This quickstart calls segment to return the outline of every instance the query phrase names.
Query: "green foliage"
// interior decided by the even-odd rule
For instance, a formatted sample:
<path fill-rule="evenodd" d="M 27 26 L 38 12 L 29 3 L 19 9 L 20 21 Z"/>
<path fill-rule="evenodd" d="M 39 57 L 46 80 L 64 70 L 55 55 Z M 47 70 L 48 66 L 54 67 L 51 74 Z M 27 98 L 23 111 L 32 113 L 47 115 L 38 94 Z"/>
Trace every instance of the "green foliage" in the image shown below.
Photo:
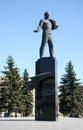
<path fill-rule="evenodd" d="M 31 114 L 33 106 L 33 104 L 32 106 L 33 98 L 30 87 L 29 86 L 29 76 L 27 71 L 25 68 L 23 76 L 24 85 L 23 83 L 23 98 L 25 99 L 24 102 L 25 100 L 24 104 L 25 108 L 23 115 L 25 116 L 29 116 L 27 115 Z"/>
<path fill-rule="evenodd" d="M 76 78 L 76 73 L 74 71 L 74 66 L 73 66 L 71 61 L 69 61 L 69 62 L 65 68 L 65 72 L 66 72 L 63 76 L 62 74 L 61 83 L 61 84 L 59 88 L 61 94 L 59 95 L 60 105 L 59 103 L 60 107 L 60 112 L 63 113 L 64 116 L 69 115 L 78 114 L 82 114 L 83 105 L 83 101 L 81 100 L 83 97 L 82 98 L 82 93 L 80 87 L 81 83 L 79 82 L 80 80 Z"/>
<path fill-rule="evenodd" d="M 26 69 L 24 71 L 23 78 L 21 78 L 19 74 L 19 70 L 16 66 L 15 68 L 15 64 L 12 56 L 9 56 L 6 63 L 7 63 L 7 66 L 4 66 L 4 71 L 2 71 L 2 72 L 4 76 L 3 76 L 4 78 L 2 82 L 0 82 L 0 112 L 5 111 L 3 112 L 8 112 L 8 114 L 13 113 L 11 112 L 15 112 L 15 116 L 17 116 L 17 113 L 20 112 L 25 116 L 28 116 L 32 111 L 33 106 L 32 105 L 33 98 L 32 95 L 29 85 L 29 80 L 28 73 Z"/>
<path fill-rule="evenodd" d="M 20 111 L 22 103 L 21 104 L 22 95 L 22 91 L 21 89 L 22 85 L 22 81 L 19 74 L 19 69 L 16 67 L 15 66 L 14 60 L 13 60 L 12 56 L 9 56 L 6 63 L 7 63 L 7 66 L 4 67 L 5 70 L 1 72 L 4 74 L 4 79 L 2 83 L 1 84 L 2 87 L 0 92 L 1 96 L 0 101 L 4 100 L 3 101 L 3 103 L 0 102 L 0 104 L 1 108 L 2 106 L 1 111 L 3 111 L 3 108 L 6 112 L 7 110 L 9 115 L 11 112 L 16 112 L 16 113 Z"/>

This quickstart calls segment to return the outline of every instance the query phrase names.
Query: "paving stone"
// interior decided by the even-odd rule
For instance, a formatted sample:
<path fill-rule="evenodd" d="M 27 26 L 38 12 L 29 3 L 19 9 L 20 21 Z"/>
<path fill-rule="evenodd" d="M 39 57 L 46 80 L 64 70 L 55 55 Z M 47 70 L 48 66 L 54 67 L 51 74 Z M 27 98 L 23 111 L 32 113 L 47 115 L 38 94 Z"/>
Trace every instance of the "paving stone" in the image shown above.
<path fill-rule="evenodd" d="M 0 118 L 0 130 L 83 130 L 83 118 L 71 118 L 65 117 L 67 118 L 59 117 L 60 118 L 56 121 L 36 121 L 35 122 L 34 117 L 22 118 L 15 118 L 11 117 L 13 118 Z"/>

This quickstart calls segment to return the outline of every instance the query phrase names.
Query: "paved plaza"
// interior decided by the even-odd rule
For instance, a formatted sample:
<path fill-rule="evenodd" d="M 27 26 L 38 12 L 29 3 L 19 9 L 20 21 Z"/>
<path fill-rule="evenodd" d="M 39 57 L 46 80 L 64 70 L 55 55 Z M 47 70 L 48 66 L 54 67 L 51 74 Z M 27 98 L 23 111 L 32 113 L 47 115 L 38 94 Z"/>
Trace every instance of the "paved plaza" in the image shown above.
<path fill-rule="evenodd" d="M 11 117 L 13 118 L 0 118 L 0 130 L 83 130 L 83 118 L 67 118 L 59 117 L 58 121 L 36 121 L 35 122 L 34 117 L 22 118 L 15 118 Z"/>

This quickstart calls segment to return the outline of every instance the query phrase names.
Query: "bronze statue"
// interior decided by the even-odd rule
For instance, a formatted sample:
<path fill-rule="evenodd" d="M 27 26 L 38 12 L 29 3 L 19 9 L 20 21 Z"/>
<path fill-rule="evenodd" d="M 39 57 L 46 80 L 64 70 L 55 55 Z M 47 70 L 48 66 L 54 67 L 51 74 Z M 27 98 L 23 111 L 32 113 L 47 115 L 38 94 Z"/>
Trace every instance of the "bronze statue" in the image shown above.
<path fill-rule="evenodd" d="M 50 19 L 49 18 L 49 14 L 50 13 L 46 12 L 44 14 L 44 19 L 40 20 L 39 25 L 36 30 L 33 31 L 35 32 L 39 32 L 42 28 L 43 31 L 42 36 L 42 40 L 40 48 L 40 58 L 42 58 L 44 51 L 45 44 L 48 43 L 49 49 L 50 57 L 54 57 L 53 54 L 53 41 L 51 33 L 51 30 L 57 29 L 58 27 L 58 26 L 54 20 Z"/>

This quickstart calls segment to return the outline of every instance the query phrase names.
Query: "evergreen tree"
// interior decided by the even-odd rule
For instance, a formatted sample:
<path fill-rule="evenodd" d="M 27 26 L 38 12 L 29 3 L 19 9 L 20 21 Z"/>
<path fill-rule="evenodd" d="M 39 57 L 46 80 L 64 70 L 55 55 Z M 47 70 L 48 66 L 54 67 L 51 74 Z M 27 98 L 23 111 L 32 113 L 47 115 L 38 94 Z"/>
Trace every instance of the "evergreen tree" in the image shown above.
<path fill-rule="evenodd" d="M 5 79 L 4 77 L 3 80 L 0 81 L 0 112 L 2 112 L 6 111 L 6 99 L 7 87 L 5 81 L 4 83 Z M 5 84 L 5 88 L 4 86 Z"/>
<path fill-rule="evenodd" d="M 33 100 L 33 98 L 29 84 L 29 76 L 27 70 L 27 69 L 24 70 L 23 79 L 24 82 L 23 87 L 23 96 L 25 103 L 24 101 L 25 110 L 23 115 L 25 116 L 29 116 L 27 115 L 31 114 L 33 106 L 32 104 Z"/>
<path fill-rule="evenodd" d="M 65 68 L 65 72 L 67 72 L 63 75 L 62 76 L 60 84 L 61 82 L 61 84 L 59 88 L 60 92 L 59 98 L 60 102 L 59 106 L 60 108 L 60 112 L 63 113 L 64 116 L 68 115 L 72 115 L 72 116 L 76 114 L 81 114 L 82 112 L 83 107 L 83 103 L 81 99 L 82 99 L 82 93 L 80 88 L 80 84 L 82 84 L 78 81 L 80 80 L 76 78 L 76 74 L 74 70 L 74 66 L 73 66 L 71 61 L 69 61 L 69 62 Z"/>
<path fill-rule="evenodd" d="M 22 101 L 21 103 L 22 95 L 22 88 L 21 90 L 22 85 L 22 81 L 19 74 L 19 69 L 16 67 L 15 66 L 14 60 L 13 60 L 12 56 L 9 56 L 6 63 L 7 63 L 7 66 L 4 67 L 5 70 L 1 72 L 3 73 L 5 78 L 4 79 L 3 83 L 0 85 L 2 86 L 1 91 L 1 96 L 0 101 L 2 100 L 3 100 L 3 101 L 2 105 L 1 102 L 0 102 L 0 106 L 1 104 L 5 110 L 9 111 L 8 112 L 9 115 L 11 112 L 15 112 L 15 116 L 17 116 L 17 112 L 19 112 L 22 106 Z"/>

